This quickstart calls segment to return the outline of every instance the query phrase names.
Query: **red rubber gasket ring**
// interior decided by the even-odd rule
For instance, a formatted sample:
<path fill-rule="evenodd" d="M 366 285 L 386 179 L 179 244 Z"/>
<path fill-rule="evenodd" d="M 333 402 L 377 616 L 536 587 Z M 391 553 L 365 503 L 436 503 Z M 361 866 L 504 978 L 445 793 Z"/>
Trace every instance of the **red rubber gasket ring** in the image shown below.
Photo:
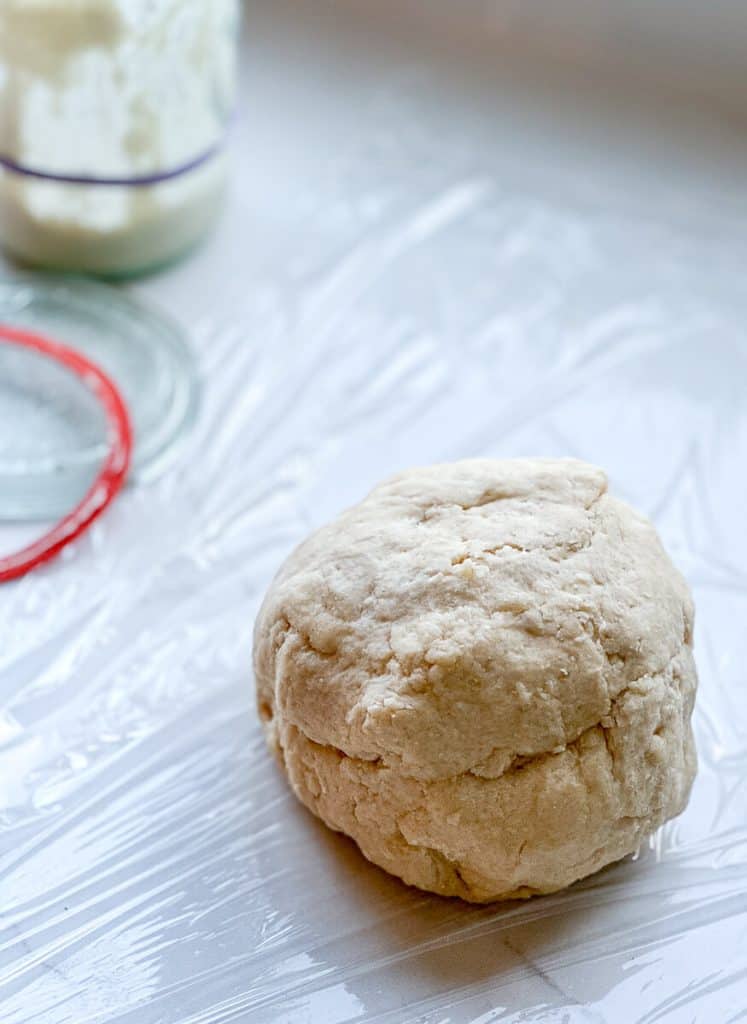
<path fill-rule="evenodd" d="M 53 558 L 85 531 L 108 506 L 123 486 L 130 463 L 132 450 L 132 429 L 127 408 L 119 391 L 111 379 L 95 364 L 79 353 L 41 334 L 0 324 L 0 341 L 34 350 L 60 363 L 81 379 L 99 401 L 105 413 L 110 434 L 109 450 L 94 481 L 80 502 L 51 529 L 36 541 L 8 556 L 0 557 L 0 582 L 10 581 L 24 575 L 37 566 Z"/>

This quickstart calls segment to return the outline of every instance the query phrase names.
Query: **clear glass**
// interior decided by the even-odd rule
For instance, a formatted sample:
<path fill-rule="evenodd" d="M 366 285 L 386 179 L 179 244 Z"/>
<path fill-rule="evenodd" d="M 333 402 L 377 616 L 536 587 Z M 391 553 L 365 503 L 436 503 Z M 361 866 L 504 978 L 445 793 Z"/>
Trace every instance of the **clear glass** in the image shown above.
<path fill-rule="evenodd" d="M 88 356 L 114 380 L 128 405 L 134 430 L 135 440 L 131 478 L 150 479 L 157 475 L 180 449 L 195 420 L 199 394 L 197 366 L 181 330 L 174 322 L 116 289 L 95 282 L 43 275 L 21 276 L 0 280 L 0 323 L 36 330 Z M 92 481 L 107 451 L 105 423 L 97 402 L 83 384 L 62 367 L 43 356 L 0 343 L 0 521 L 43 520 L 63 515 L 81 498 Z"/>
<path fill-rule="evenodd" d="M 109 275 L 136 273 L 170 261 L 192 246 L 210 225 L 219 207 L 227 170 L 223 144 L 234 107 L 239 0 L 3 0 L 0 15 L 0 239 L 8 251 L 27 264 Z"/>

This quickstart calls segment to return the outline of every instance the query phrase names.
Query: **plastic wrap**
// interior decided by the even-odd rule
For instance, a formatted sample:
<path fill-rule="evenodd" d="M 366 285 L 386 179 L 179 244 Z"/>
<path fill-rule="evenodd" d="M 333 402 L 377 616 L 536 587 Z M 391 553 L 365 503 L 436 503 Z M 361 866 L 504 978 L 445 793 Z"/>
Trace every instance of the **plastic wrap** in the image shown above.
<path fill-rule="evenodd" d="M 188 325 L 199 357 L 206 401 L 189 452 L 159 483 L 133 488 L 57 563 L 0 591 L 0 1018 L 4 1024 L 270 1024 L 369 1022 L 737 1022 L 747 1003 L 747 705 L 743 699 L 747 658 L 747 376 L 745 254 L 734 219 L 744 197 L 744 144 L 737 130 L 687 109 L 627 105 L 543 80 L 384 43 L 334 22 L 294 27 L 275 7 L 251 25 L 243 87 L 254 103 L 237 136 L 235 191 L 220 232 L 191 262 L 138 287 Z M 349 841 L 327 831 L 297 804 L 263 745 L 253 705 L 251 654 L 252 619 L 274 570 L 297 541 L 392 470 L 465 455 L 573 454 L 605 466 L 614 491 L 650 515 L 695 592 L 700 689 L 695 714 L 700 769 L 688 809 L 633 857 L 557 895 L 504 906 L 475 907 L 418 893 L 368 864 Z"/>

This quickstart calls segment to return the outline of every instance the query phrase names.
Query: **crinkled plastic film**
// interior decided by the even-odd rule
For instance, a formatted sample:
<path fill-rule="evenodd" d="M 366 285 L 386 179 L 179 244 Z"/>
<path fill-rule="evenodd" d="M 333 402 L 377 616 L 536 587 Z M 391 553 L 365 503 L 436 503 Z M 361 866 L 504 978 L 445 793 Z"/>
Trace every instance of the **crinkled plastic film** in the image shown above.
<path fill-rule="evenodd" d="M 432 39 L 388 41 L 385 28 L 322 16 L 313 19 L 289 4 L 253 5 L 244 60 L 246 113 L 237 131 L 233 196 L 220 230 L 191 261 L 136 288 L 189 326 L 200 360 L 205 404 L 188 452 L 158 483 L 129 490 L 59 562 L 0 590 L 0 1018 L 4 1024 L 345 1024 L 349 1022 L 737 1022 L 747 1006 L 747 706 L 744 701 L 747 621 L 747 296 L 742 223 L 745 145 L 739 126 L 674 98 L 623 97 L 469 58 Z M 605 466 L 613 491 L 650 515 L 694 591 L 700 689 L 694 718 L 701 765 L 689 807 L 633 857 L 557 895 L 503 906 L 474 907 L 410 890 L 366 862 L 350 842 L 325 830 L 295 801 L 263 744 L 253 704 L 250 646 L 253 618 L 272 574 L 294 543 L 389 472 L 408 465 L 465 455 L 573 454 Z"/>

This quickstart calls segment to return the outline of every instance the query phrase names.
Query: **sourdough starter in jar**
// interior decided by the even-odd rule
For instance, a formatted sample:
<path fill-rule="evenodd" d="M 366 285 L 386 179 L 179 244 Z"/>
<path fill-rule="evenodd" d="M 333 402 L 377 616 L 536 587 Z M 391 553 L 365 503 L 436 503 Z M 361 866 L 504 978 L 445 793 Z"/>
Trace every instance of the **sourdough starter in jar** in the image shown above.
<path fill-rule="evenodd" d="M 191 246 L 209 226 L 220 204 L 227 164 L 222 145 L 234 106 L 238 0 L 0 0 L 0 241 L 11 253 L 31 264 L 103 274 L 129 274 L 169 261 Z"/>

